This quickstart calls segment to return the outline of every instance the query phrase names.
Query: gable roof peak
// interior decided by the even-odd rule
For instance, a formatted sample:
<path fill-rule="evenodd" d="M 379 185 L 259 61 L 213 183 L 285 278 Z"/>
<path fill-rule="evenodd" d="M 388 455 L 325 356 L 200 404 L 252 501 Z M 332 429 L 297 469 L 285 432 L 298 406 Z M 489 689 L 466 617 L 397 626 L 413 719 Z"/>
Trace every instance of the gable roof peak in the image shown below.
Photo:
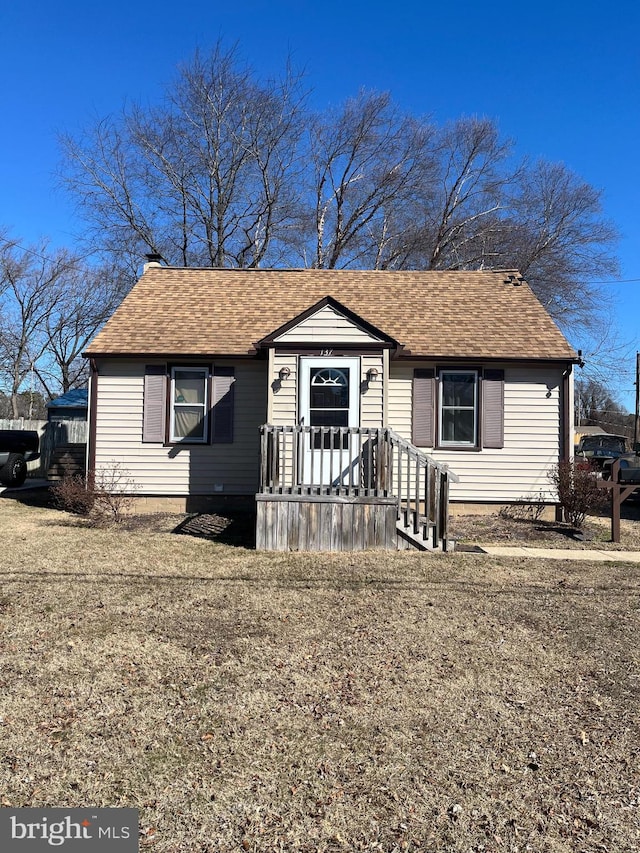
<path fill-rule="evenodd" d="M 326 308 L 331 309 L 342 316 L 350 323 L 371 337 L 387 344 L 391 344 L 395 348 L 399 347 L 398 341 L 376 326 L 366 320 L 360 315 L 350 309 L 334 297 L 328 294 L 293 317 L 265 336 L 255 344 L 256 348 L 271 346 L 280 338 Z"/>

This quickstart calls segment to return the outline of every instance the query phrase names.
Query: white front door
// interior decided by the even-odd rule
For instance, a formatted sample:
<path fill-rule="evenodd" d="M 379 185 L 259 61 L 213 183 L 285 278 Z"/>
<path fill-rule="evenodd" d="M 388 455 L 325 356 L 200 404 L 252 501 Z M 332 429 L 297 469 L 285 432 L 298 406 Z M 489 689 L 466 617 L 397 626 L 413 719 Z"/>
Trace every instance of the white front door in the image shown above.
<path fill-rule="evenodd" d="M 341 486 L 356 485 L 359 477 L 358 464 L 360 444 L 358 435 L 338 432 L 335 428 L 358 427 L 360 423 L 360 358 L 301 357 L 299 376 L 300 423 L 306 427 L 319 428 L 303 434 L 303 484 L 308 485 L 322 485 Z M 335 429 L 323 431 L 322 427 Z"/>

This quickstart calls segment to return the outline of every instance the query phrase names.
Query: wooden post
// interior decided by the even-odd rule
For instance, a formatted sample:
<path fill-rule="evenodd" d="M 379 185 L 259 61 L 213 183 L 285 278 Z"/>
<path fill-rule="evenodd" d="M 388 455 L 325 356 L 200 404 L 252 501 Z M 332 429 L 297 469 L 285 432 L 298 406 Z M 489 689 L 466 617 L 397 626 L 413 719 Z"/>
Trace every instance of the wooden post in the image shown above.
<path fill-rule="evenodd" d="M 264 424 L 260 429 L 261 459 L 260 482 L 260 493 L 267 492 L 268 472 L 267 449 L 267 435 L 268 427 Z"/>
<path fill-rule="evenodd" d="M 611 490 L 611 541 L 615 543 L 620 543 L 620 488 L 616 481 Z"/>
<path fill-rule="evenodd" d="M 634 451 L 638 453 L 638 445 L 640 442 L 640 352 L 638 352 L 636 359 L 636 379 L 635 383 L 636 391 L 635 412 L 634 435 Z"/>
<path fill-rule="evenodd" d="M 620 460 L 616 459 L 611 467 L 611 481 L 600 481 L 599 486 L 610 490 L 611 494 L 611 541 L 615 543 L 620 543 L 620 510 L 621 504 L 639 487 L 636 485 L 624 486 L 620 484 L 619 480 L 620 472 Z"/>
<path fill-rule="evenodd" d="M 450 550 L 449 535 L 449 481 L 448 474 L 444 474 L 442 482 L 442 488 L 441 511 L 442 515 L 441 532 L 442 550 L 446 551 Z"/>

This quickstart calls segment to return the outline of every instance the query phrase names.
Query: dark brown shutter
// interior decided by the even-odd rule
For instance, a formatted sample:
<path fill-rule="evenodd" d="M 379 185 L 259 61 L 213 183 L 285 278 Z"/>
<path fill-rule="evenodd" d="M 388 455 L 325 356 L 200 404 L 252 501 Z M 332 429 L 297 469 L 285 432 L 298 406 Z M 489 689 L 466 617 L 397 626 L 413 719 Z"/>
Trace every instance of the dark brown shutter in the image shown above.
<path fill-rule="evenodd" d="M 483 374 L 482 385 L 482 447 L 492 449 L 504 448 L 504 370 L 498 369 L 485 369 Z"/>
<path fill-rule="evenodd" d="M 212 421 L 212 426 L 211 430 L 212 442 L 221 443 L 232 443 L 234 430 L 234 390 L 235 386 L 234 367 L 214 367 L 212 386 L 212 407 L 211 411 Z"/>
<path fill-rule="evenodd" d="M 435 442 L 435 372 L 433 368 L 414 370 L 413 385 L 412 441 L 414 445 L 421 447 L 433 447 Z"/>
<path fill-rule="evenodd" d="M 166 434 L 167 386 L 167 374 L 165 365 L 145 365 L 143 409 L 143 431 L 142 442 L 164 443 Z"/>

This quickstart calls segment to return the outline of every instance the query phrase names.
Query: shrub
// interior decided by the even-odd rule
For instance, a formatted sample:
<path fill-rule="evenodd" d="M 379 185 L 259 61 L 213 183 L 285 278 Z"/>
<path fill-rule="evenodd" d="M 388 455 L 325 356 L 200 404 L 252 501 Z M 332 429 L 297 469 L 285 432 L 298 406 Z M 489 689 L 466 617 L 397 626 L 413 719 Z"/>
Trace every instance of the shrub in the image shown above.
<path fill-rule="evenodd" d="M 503 506 L 499 511 L 499 515 L 501 518 L 518 521 L 536 522 L 541 519 L 546 507 L 545 495 L 541 492 L 530 496 L 524 496 L 512 504 Z"/>
<path fill-rule="evenodd" d="M 61 509 L 84 517 L 89 516 L 94 505 L 95 496 L 93 491 L 87 488 L 85 477 L 81 475 L 66 476 L 51 488 L 54 505 Z"/>
<path fill-rule="evenodd" d="M 87 479 L 83 476 L 75 475 L 63 478 L 60 482 L 52 487 L 54 503 L 60 508 L 86 518 L 94 525 L 101 525 L 121 522 L 132 504 L 137 487 L 127 471 L 116 461 L 100 469 Z"/>
<path fill-rule="evenodd" d="M 601 509 L 605 504 L 607 499 L 604 490 L 598 487 L 598 480 L 594 468 L 588 463 L 582 460 L 571 459 L 560 463 L 552 468 L 549 474 L 549 479 L 557 492 L 559 502 L 564 511 L 567 522 L 576 528 L 580 529 L 584 523 L 587 514 Z"/>

